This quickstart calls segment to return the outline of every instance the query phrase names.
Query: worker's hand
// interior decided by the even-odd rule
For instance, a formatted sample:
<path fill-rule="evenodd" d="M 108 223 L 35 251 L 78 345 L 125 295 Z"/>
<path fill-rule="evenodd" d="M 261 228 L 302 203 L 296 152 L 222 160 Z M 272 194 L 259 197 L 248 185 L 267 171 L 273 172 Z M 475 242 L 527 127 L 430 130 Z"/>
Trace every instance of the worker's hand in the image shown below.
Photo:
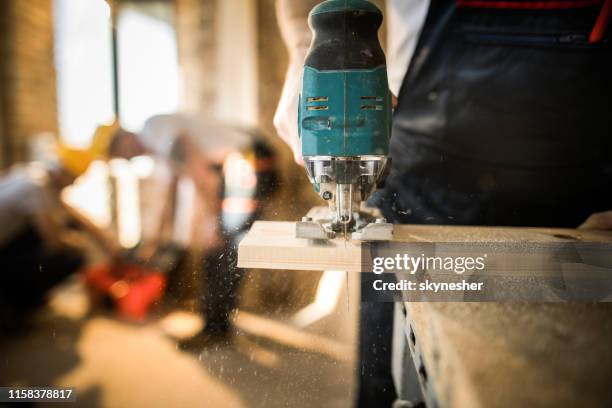
<path fill-rule="evenodd" d="M 119 262 L 123 260 L 124 256 L 124 248 L 119 245 L 119 244 L 113 241 L 112 241 L 107 244 L 108 256 L 115 262 Z"/>
<path fill-rule="evenodd" d="M 107 259 L 108 264 L 113 266 L 113 268 L 120 268 L 126 265 L 126 259 L 123 253 L 124 252 L 112 252 L 114 253 L 109 253 Z"/>
<path fill-rule="evenodd" d="M 594 213 L 588 217 L 586 221 L 579 226 L 579 229 L 584 229 L 607 230 L 612 230 L 612 210 L 609 211 Z"/>

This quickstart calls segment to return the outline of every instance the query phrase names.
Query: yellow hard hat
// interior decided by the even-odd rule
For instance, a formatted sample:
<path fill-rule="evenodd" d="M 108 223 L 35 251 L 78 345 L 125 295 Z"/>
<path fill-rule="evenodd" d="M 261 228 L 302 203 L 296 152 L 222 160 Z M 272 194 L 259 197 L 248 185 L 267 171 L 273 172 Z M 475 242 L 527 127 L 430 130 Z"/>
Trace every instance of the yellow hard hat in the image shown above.
<path fill-rule="evenodd" d="M 57 146 L 58 157 L 60 162 L 63 168 L 64 168 L 75 176 L 79 176 L 85 173 L 90 165 L 96 158 L 96 157 L 90 150 L 76 149 L 68 147 L 65 145 L 61 144 Z"/>
<path fill-rule="evenodd" d="M 97 127 L 94 133 L 91 144 L 88 150 L 97 158 L 108 158 L 108 153 L 109 147 L 112 141 L 115 134 L 120 128 L 116 120 L 114 122 L 108 125 L 101 125 Z"/>
<path fill-rule="evenodd" d="M 57 147 L 58 158 L 62 166 L 74 175 L 79 176 L 85 173 L 92 162 L 98 159 L 107 159 L 109 147 L 115 134 L 120 128 L 116 120 L 108 125 L 101 125 L 96 128 L 90 146 L 86 149 L 78 149 L 69 147 L 65 144 L 59 143 Z"/>

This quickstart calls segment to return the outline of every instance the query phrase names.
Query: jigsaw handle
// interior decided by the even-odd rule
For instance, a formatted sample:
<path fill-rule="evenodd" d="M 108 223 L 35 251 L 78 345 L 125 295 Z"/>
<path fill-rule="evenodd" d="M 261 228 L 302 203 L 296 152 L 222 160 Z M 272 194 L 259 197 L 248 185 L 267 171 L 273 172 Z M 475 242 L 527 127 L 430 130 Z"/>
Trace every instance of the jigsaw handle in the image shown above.
<path fill-rule="evenodd" d="M 309 16 L 309 24 L 313 33 L 313 40 L 305 61 L 305 65 L 321 71 L 369 70 L 385 65 L 385 56 L 378 38 L 378 30 L 382 23 L 383 17 L 381 12 L 375 5 L 365 0 L 330 0 L 320 4 L 312 10 Z"/>

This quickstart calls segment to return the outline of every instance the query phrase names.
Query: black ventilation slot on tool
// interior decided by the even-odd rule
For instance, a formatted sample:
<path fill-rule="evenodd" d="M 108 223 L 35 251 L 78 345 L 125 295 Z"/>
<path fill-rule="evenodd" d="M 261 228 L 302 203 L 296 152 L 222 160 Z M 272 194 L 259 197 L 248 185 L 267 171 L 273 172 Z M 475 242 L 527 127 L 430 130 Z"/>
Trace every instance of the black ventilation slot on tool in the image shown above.
<path fill-rule="evenodd" d="M 307 98 L 307 102 L 326 102 L 330 99 L 328 97 L 324 96 L 321 96 L 317 97 L 309 97 Z"/>
<path fill-rule="evenodd" d="M 307 107 L 307 110 L 311 111 L 328 110 L 328 106 L 311 106 Z"/>
<path fill-rule="evenodd" d="M 361 105 L 361 110 L 383 110 L 383 106 L 382 105 L 374 104 L 369 104 L 367 105 Z M 379 96 L 362 96 L 359 98 L 363 101 L 382 102 L 383 98 Z"/>

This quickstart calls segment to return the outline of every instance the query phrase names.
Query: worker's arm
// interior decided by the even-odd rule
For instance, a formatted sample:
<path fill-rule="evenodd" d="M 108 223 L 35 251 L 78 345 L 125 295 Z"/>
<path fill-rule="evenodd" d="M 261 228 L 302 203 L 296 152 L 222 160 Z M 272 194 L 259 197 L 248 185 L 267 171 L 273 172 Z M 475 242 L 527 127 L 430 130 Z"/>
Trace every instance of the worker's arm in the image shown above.
<path fill-rule="evenodd" d="M 32 215 L 32 221 L 36 230 L 40 236 L 43 242 L 44 247 L 48 250 L 52 251 L 56 250 L 62 246 L 59 234 L 57 232 L 57 226 L 48 214 L 41 212 Z"/>
<path fill-rule="evenodd" d="M 112 257 L 118 257 L 120 253 L 120 247 L 116 241 L 93 223 L 85 216 L 76 209 L 72 207 L 60 199 L 62 207 L 70 218 L 74 222 L 88 233 L 102 248 L 105 251 Z"/>
<path fill-rule="evenodd" d="M 279 135 L 291 148 L 298 163 L 302 163 L 297 123 L 298 97 L 304 60 L 311 41 L 312 35 L 307 22 L 308 14 L 312 8 L 318 4 L 320 0 L 305 0 L 301 1 L 289 0 L 276 0 L 276 7 L 277 18 L 281 33 L 289 54 L 289 63 L 282 92 L 274 118 L 274 124 Z"/>

